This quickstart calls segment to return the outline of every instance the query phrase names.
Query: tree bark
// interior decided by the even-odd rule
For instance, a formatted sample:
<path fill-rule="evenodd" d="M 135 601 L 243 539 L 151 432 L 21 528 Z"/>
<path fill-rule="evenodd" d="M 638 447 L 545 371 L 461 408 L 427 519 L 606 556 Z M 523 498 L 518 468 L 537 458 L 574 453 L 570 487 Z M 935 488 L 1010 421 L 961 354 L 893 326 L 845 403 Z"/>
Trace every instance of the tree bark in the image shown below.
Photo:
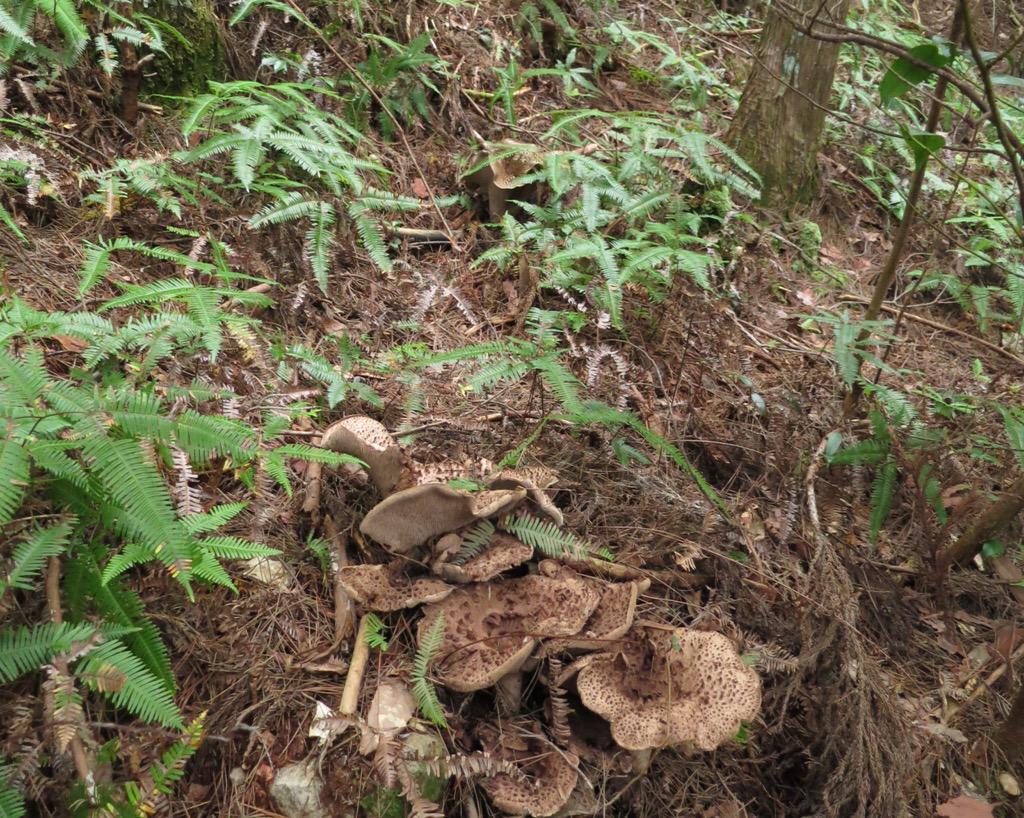
<path fill-rule="evenodd" d="M 791 0 L 784 15 L 773 6 L 769 11 L 755 55 L 752 70 L 727 137 L 728 141 L 762 178 L 762 201 L 784 207 L 809 199 L 815 193 L 817 181 L 817 156 L 839 53 L 839 44 L 816 40 L 801 33 L 792 23 L 797 23 L 800 29 L 811 30 L 817 20 L 844 23 L 851 0 Z"/>

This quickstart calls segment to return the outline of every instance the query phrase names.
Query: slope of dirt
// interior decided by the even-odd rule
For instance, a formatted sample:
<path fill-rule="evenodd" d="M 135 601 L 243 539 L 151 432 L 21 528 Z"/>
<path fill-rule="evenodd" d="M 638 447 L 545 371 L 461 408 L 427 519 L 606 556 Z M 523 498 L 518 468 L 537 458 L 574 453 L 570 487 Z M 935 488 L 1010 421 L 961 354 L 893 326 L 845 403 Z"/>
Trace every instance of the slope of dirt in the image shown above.
<path fill-rule="evenodd" d="M 822 194 L 808 211 L 824 234 L 811 259 L 799 246 L 799 225 L 762 212 L 749 222 L 729 213 L 726 234 L 736 248 L 712 295 L 680 279 L 660 304 L 642 298 L 616 354 L 596 370 L 582 345 L 571 364 L 594 398 L 623 404 L 684 451 L 732 511 L 727 522 L 692 480 L 663 455 L 623 466 L 609 447 L 609 431 L 541 420 L 554 408 L 549 394 L 529 379 L 484 396 L 464 390 L 464 372 L 441 367 L 424 370 L 411 409 L 409 385 L 358 372 L 385 400 L 373 415 L 405 436 L 407 454 L 422 463 L 453 461 L 481 470 L 528 440 L 526 460 L 557 472 L 555 499 L 570 530 L 652 581 L 637 607 L 641 618 L 726 632 L 754 656 L 765 687 L 762 713 L 744 738 L 711 754 L 657 753 L 647 775 L 593 767 L 595 791 L 608 814 L 648 816 L 931 816 L 936 806 L 976 786 L 1008 817 L 1022 808 L 993 781 L 1006 767 L 985 737 L 1002 718 L 1015 673 L 1001 670 L 1016 647 L 1018 603 L 1005 584 L 974 570 L 958 571 L 938 594 L 926 573 L 931 529 L 915 514 L 914 486 L 906 482 L 877 546 L 868 543 L 870 474 L 825 466 L 821 454 L 830 431 L 863 432 L 846 424 L 828 330 L 804 321 L 816 311 L 856 311 L 869 295 L 894 225 L 855 181 L 847 146 L 833 140 L 822 153 Z M 309 503 L 311 467 L 295 462 L 296 494 L 265 487 L 232 532 L 281 548 L 289 579 L 284 589 L 240 576 L 238 593 L 202 589 L 190 604 L 161 571 L 145 568 L 131 578 L 170 645 L 184 713 L 208 710 L 207 737 L 180 784 L 162 807 L 168 815 L 274 815 L 269 786 L 281 766 L 313 756 L 324 778 L 328 814 L 369 814 L 380 783 L 351 730 L 324 747 L 308 736 L 316 702 L 337 705 L 352 643 L 336 644 L 332 574 L 304 544 L 320 536 L 355 562 L 380 562 L 383 553 L 358 534 L 358 522 L 377 499 L 362 477 L 325 468 Z M 554 291 L 523 294 L 517 275 L 473 262 L 499 239 L 472 208 L 418 211 L 406 228 L 456 231 L 459 246 L 420 244 L 410 234 L 393 239 L 394 271 L 382 275 L 349 233 L 337 249 L 326 295 L 311 280 L 296 228 L 254 234 L 244 226 L 249 213 L 214 205 L 188 209 L 182 224 L 201 234 L 211 230 L 233 247 L 235 266 L 270 280 L 274 306 L 257 312 L 263 337 L 255 349 L 232 340 L 214 365 L 197 358 L 164 368 L 168 384 L 198 379 L 237 391 L 231 411 L 246 419 L 299 398 L 317 402 L 324 390 L 301 377 L 279 381 L 270 346 L 299 343 L 321 351 L 342 331 L 357 339 L 367 360 L 407 343 L 438 350 L 521 335 L 522 298 L 543 309 L 566 306 Z M 367 30 L 405 41 L 424 31 L 456 80 L 431 99 L 431 115 L 391 142 L 371 137 L 377 158 L 393 172 L 392 192 L 414 197 L 458 195 L 476 136 L 539 142 L 553 111 L 574 105 L 557 79 L 539 76 L 523 87 L 517 128 L 501 127 L 471 90 L 491 87 L 497 44 L 521 40 L 520 22 L 510 4 L 446 4 L 395 11 L 365 8 Z M 83 241 L 125 235 L 189 252 L 193 239 L 166 233 L 164 216 L 145 203 L 107 219 L 68 182 L 64 202 L 51 213 L 32 213 L 28 252 L 6 233 L 0 234 L 5 288 L 40 310 L 75 310 Z M 949 305 L 910 297 L 889 365 L 937 391 L 1013 400 L 1024 368 L 1016 353 L 995 353 L 978 341 L 978 330 Z M 624 3 L 595 13 L 587 3 L 563 4 L 584 40 L 611 16 L 658 33 L 681 51 L 697 51 L 738 89 L 752 31 L 716 33 L 712 4 Z M 71 96 L 46 100 L 50 116 L 75 125 L 59 148 L 76 167 L 101 165 L 110 156 L 139 157 L 183 147 L 169 102 L 164 116 L 144 110 L 133 128 L 102 107 L 79 106 Z M 358 39 L 338 31 L 327 46 L 297 25 L 252 19 L 230 33 L 231 65 L 238 78 L 257 74 L 252 42 L 299 55 L 315 49 L 323 74 L 344 71 L 339 55 L 362 56 Z M 648 80 L 659 60 L 646 52 L 603 73 L 592 106 L 612 111 L 679 109 L 671 91 Z M 974 436 L 1001 436 L 991 417 L 965 414 L 949 419 L 948 457 L 938 464 L 943 485 L 995 488 L 1001 468 L 965 454 Z M 0 753 L 17 761 L 42 733 L 33 687 L 25 685 L 0 698 Z M 365 713 L 379 678 L 407 674 L 415 643 L 413 619 L 400 613 L 386 616 L 392 647 L 372 654 L 356 712 Z M 171 736 L 118 718 L 98 705 L 88 715 L 99 740 L 117 739 L 137 772 Z M 41 814 L 63 814 L 50 780 L 68 780 L 70 770 L 44 768 L 27 776 Z M 350 401 L 292 426 L 291 441 L 308 442 L 333 419 L 368 408 Z M 473 817 L 491 808 L 482 797 L 471 810 L 468 783 L 454 782 L 444 803 L 449 814 Z M 951 261 L 924 228 L 909 251 L 915 267 Z M 226 474 L 202 479 L 208 502 L 239 500 L 244 489 Z M 167 274 L 158 261 L 124 262 L 118 274 L 135 284 Z M 449 700 L 453 735 L 465 727 L 481 701 Z M 723 128 L 732 102 L 714 94 L 700 117 Z M 90 293 L 86 306 L 116 293 L 108 282 Z M 682 36 L 665 16 L 697 25 Z M 981 385 L 972 366 L 982 358 L 989 381 Z M 537 53 L 528 68 L 550 65 L 549 55 Z M 67 366 L 56 342 L 49 363 Z M 605 339 L 594 335 L 573 340 L 595 346 Z"/>

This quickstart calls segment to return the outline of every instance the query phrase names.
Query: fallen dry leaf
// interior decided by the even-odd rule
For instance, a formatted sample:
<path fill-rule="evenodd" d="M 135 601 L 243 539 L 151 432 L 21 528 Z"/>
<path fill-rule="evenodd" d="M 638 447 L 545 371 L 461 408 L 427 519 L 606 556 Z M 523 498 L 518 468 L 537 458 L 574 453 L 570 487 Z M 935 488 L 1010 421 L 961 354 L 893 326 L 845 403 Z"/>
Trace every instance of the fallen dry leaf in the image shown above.
<path fill-rule="evenodd" d="M 423 199 L 429 198 L 429 191 L 425 181 L 421 178 L 418 177 L 412 181 L 411 188 L 414 195 Z"/>
<path fill-rule="evenodd" d="M 986 801 L 965 795 L 959 795 L 936 808 L 936 815 L 942 818 L 994 818 L 993 806 Z"/>

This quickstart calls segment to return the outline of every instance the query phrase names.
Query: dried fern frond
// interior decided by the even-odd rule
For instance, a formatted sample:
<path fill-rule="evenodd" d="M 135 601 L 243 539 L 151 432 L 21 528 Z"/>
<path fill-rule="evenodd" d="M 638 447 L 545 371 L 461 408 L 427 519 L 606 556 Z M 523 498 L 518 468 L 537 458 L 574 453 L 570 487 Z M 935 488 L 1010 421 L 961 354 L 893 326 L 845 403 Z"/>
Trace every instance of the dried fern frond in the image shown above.
<path fill-rule="evenodd" d="M 571 730 L 568 722 L 568 718 L 571 711 L 566 696 L 566 691 L 555 681 L 561 677 L 562 669 L 562 661 L 552 656 L 548 662 L 548 689 L 550 708 L 550 720 L 552 735 L 559 746 L 566 747 L 571 737 Z"/>
<path fill-rule="evenodd" d="M 466 754 L 460 753 L 423 762 L 423 768 L 429 775 L 443 779 L 452 779 L 467 781 L 480 777 L 486 777 L 502 774 L 520 778 L 525 774 L 512 762 L 498 758 L 487 752 L 478 752 Z"/>

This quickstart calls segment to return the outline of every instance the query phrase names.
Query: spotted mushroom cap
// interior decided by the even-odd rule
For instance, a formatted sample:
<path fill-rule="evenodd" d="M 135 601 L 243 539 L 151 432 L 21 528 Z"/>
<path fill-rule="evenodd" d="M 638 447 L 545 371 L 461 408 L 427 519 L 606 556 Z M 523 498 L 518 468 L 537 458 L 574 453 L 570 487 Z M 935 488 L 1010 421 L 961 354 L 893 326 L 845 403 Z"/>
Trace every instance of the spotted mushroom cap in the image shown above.
<path fill-rule="evenodd" d="M 555 576 L 533 575 L 515 579 L 461 587 L 439 602 L 425 607 L 418 632 L 421 640 L 444 614 L 445 631 L 436 671 L 440 682 L 451 689 L 467 692 L 492 686 L 502 677 L 519 669 L 532 652 L 538 639 L 575 633 L 581 628 L 597 604 L 598 596 L 579 576 L 567 570 Z"/>
<path fill-rule="evenodd" d="M 577 687 L 583 704 L 609 721 L 613 738 L 623 749 L 640 750 L 690 743 L 702 750 L 711 750 L 736 735 L 742 721 L 753 720 L 760 707 L 760 682 L 755 672 L 744 664 L 732 643 L 722 634 L 681 629 L 659 631 L 639 629 L 648 640 L 649 661 L 638 668 L 621 654 L 597 657 L 578 672 Z"/>
<path fill-rule="evenodd" d="M 501 189 L 514 189 L 518 178 L 526 174 L 541 161 L 541 155 L 536 146 L 508 141 L 503 141 L 492 146 L 490 164 L 493 173 L 495 186 Z M 510 149 L 515 149 L 514 153 L 508 154 Z"/>
<path fill-rule="evenodd" d="M 533 555 L 533 548 L 512 536 L 496 533 L 491 543 L 483 552 L 471 558 L 461 565 L 446 563 L 441 566 L 441 573 L 448 581 L 463 583 L 489 581 L 502 573 L 531 559 Z"/>
<path fill-rule="evenodd" d="M 454 531 L 480 519 L 506 512 L 525 498 L 525 489 L 484 491 L 473 493 L 453 488 L 443 483 L 427 483 L 396 492 L 372 508 L 360 524 L 360 532 L 397 552 L 406 552 L 424 543 L 432 537 Z"/>
<path fill-rule="evenodd" d="M 326 429 L 321 438 L 321 447 L 359 458 L 366 464 L 369 476 L 382 495 L 390 493 L 399 481 L 402 471 L 402 455 L 398 444 L 383 425 L 374 419 L 364 416 L 351 416 L 342 419 Z"/>
<path fill-rule="evenodd" d="M 339 572 L 339 581 L 350 597 L 365 608 L 374 611 L 391 611 L 439 601 L 454 591 L 453 586 L 436 579 L 428 578 L 412 579 L 400 576 L 387 565 L 353 565 L 342 567 Z"/>
<path fill-rule="evenodd" d="M 545 818 L 559 812 L 572 795 L 578 779 L 578 759 L 570 753 L 561 752 L 552 745 L 538 738 L 534 738 L 523 762 L 518 764 L 524 775 L 518 776 L 502 773 L 481 779 L 481 785 L 497 809 L 512 815 L 524 815 Z"/>
<path fill-rule="evenodd" d="M 635 615 L 638 592 L 638 586 L 636 582 L 624 583 L 599 583 L 600 599 L 596 608 L 580 634 L 586 638 L 608 640 L 620 639 L 632 626 Z"/>

